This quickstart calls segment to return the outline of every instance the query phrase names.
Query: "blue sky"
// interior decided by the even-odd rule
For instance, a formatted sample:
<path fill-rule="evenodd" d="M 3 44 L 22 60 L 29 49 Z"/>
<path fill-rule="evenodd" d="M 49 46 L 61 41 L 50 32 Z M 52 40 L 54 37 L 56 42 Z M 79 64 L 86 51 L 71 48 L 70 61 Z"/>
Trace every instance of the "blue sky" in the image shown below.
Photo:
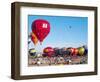
<path fill-rule="evenodd" d="M 33 21 L 37 19 L 42 19 L 47 20 L 50 24 L 51 29 L 49 34 L 48 35 L 44 40 L 41 46 L 38 42 L 37 46 L 33 46 L 35 45 L 31 42 L 29 45 L 29 48 L 34 48 L 34 47 L 38 50 L 42 50 L 44 48 L 48 46 L 55 47 L 61 47 L 59 48 L 66 47 L 78 47 L 83 45 L 87 45 L 88 39 L 88 18 L 86 17 L 79 17 L 63 16 L 51 16 L 35 15 L 29 15 L 28 18 L 28 33 L 30 34 L 31 31 L 32 33 L 31 26 Z"/>

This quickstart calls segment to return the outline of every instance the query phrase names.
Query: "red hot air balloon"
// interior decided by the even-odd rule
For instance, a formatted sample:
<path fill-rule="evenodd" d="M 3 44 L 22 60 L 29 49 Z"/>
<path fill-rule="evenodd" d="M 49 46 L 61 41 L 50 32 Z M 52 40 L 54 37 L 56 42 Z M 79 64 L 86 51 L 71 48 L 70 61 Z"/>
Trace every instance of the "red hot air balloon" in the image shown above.
<path fill-rule="evenodd" d="M 55 50 L 51 47 L 47 47 L 42 51 L 46 54 L 47 54 L 48 57 L 51 57 L 53 55 L 54 51 Z"/>
<path fill-rule="evenodd" d="M 70 51 L 71 51 L 71 55 L 73 55 L 74 51 L 74 48 L 71 48 Z"/>
<path fill-rule="evenodd" d="M 40 42 L 41 44 L 45 38 L 46 38 L 50 31 L 50 23 L 47 21 L 42 19 L 39 19 L 35 20 L 32 24 L 32 31 L 37 37 Z"/>
<path fill-rule="evenodd" d="M 72 48 L 70 49 L 71 51 L 71 55 L 77 55 L 78 53 L 78 49 L 76 48 Z"/>
<path fill-rule="evenodd" d="M 74 48 L 74 55 L 77 55 L 78 53 L 78 49 L 76 48 Z"/>

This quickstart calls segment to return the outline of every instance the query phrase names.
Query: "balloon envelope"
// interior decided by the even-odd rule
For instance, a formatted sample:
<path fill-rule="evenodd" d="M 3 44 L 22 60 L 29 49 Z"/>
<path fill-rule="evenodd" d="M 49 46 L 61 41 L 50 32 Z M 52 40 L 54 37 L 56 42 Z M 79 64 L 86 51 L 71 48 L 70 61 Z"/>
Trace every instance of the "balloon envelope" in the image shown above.
<path fill-rule="evenodd" d="M 74 50 L 74 54 L 77 55 L 78 53 L 78 49 L 76 47 Z"/>
<path fill-rule="evenodd" d="M 38 40 L 35 34 L 33 33 L 31 33 L 31 39 L 35 46 L 38 42 Z"/>
<path fill-rule="evenodd" d="M 31 56 L 36 56 L 36 50 L 34 49 L 30 49 L 29 52 Z"/>
<path fill-rule="evenodd" d="M 43 51 L 47 56 L 51 57 L 53 55 L 54 51 L 55 50 L 51 47 L 46 47 Z"/>
<path fill-rule="evenodd" d="M 86 48 L 85 47 L 84 55 L 87 55 L 88 53 L 88 49 Z"/>
<path fill-rule="evenodd" d="M 47 21 L 42 19 L 39 19 L 35 20 L 32 24 L 32 32 L 34 32 L 40 42 L 44 42 L 42 41 L 46 38 L 50 31 L 50 23 Z"/>
<path fill-rule="evenodd" d="M 71 55 L 77 55 L 78 53 L 78 49 L 76 48 L 72 48 L 70 49 L 71 51 Z"/>
<path fill-rule="evenodd" d="M 79 50 L 79 55 L 82 55 L 80 56 L 84 55 L 84 53 L 85 49 L 82 47 L 81 47 L 77 50 Z"/>
<path fill-rule="evenodd" d="M 69 49 L 71 50 L 71 54 L 75 53 L 74 52 L 74 48 Z"/>

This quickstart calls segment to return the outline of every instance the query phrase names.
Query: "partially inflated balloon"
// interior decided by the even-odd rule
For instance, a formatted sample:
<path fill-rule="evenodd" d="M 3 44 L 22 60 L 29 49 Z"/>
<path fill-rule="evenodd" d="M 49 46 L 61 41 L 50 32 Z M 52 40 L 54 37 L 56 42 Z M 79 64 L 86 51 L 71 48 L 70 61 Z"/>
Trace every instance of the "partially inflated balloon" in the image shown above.
<path fill-rule="evenodd" d="M 38 42 L 38 40 L 35 34 L 33 33 L 31 33 L 31 39 L 35 46 Z"/>
<path fill-rule="evenodd" d="M 71 48 L 70 51 L 71 51 L 71 55 L 73 55 L 74 51 L 74 48 Z"/>
<path fill-rule="evenodd" d="M 74 48 L 74 55 L 77 55 L 78 53 L 78 49 L 76 48 Z"/>
<path fill-rule="evenodd" d="M 85 47 L 84 55 L 87 55 L 88 53 L 88 49 L 86 48 Z"/>
<path fill-rule="evenodd" d="M 32 24 L 32 32 L 34 32 L 34 33 L 37 37 L 41 44 L 45 38 L 46 38 L 50 31 L 50 23 L 47 21 L 42 19 L 39 19 L 35 20 Z"/>
<path fill-rule="evenodd" d="M 36 50 L 34 49 L 30 49 L 29 52 L 31 56 L 36 57 Z"/>
<path fill-rule="evenodd" d="M 46 47 L 43 51 L 47 56 L 51 57 L 53 55 L 54 51 L 55 50 L 51 47 Z"/>
<path fill-rule="evenodd" d="M 79 54 L 79 55 L 83 56 L 81 55 L 84 55 L 85 49 L 83 47 L 79 47 L 81 48 L 78 48 Z"/>
<path fill-rule="evenodd" d="M 88 48 L 85 44 L 83 47 L 85 49 L 84 54 L 85 55 L 89 54 L 88 53 Z"/>
<path fill-rule="evenodd" d="M 78 53 L 78 49 L 76 48 L 72 48 L 70 49 L 71 51 L 71 55 L 77 55 Z"/>

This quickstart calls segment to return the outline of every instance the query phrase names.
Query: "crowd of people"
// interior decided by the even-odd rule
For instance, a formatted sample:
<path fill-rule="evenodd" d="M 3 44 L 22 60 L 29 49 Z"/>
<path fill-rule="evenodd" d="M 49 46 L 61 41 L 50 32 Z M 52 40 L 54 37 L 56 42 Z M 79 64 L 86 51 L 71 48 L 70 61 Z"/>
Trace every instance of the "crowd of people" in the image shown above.
<path fill-rule="evenodd" d="M 29 60 L 29 65 L 32 66 L 30 65 L 39 66 L 52 65 L 66 65 L 70 64 L 68 65 L 79 64 L 87 64 L 87 56 L 81 56 L 73 57 L 69 56 L 65 57 L 58 56 L 56 57 L 38 57 L 34 58 L 30 57 Z"/>

